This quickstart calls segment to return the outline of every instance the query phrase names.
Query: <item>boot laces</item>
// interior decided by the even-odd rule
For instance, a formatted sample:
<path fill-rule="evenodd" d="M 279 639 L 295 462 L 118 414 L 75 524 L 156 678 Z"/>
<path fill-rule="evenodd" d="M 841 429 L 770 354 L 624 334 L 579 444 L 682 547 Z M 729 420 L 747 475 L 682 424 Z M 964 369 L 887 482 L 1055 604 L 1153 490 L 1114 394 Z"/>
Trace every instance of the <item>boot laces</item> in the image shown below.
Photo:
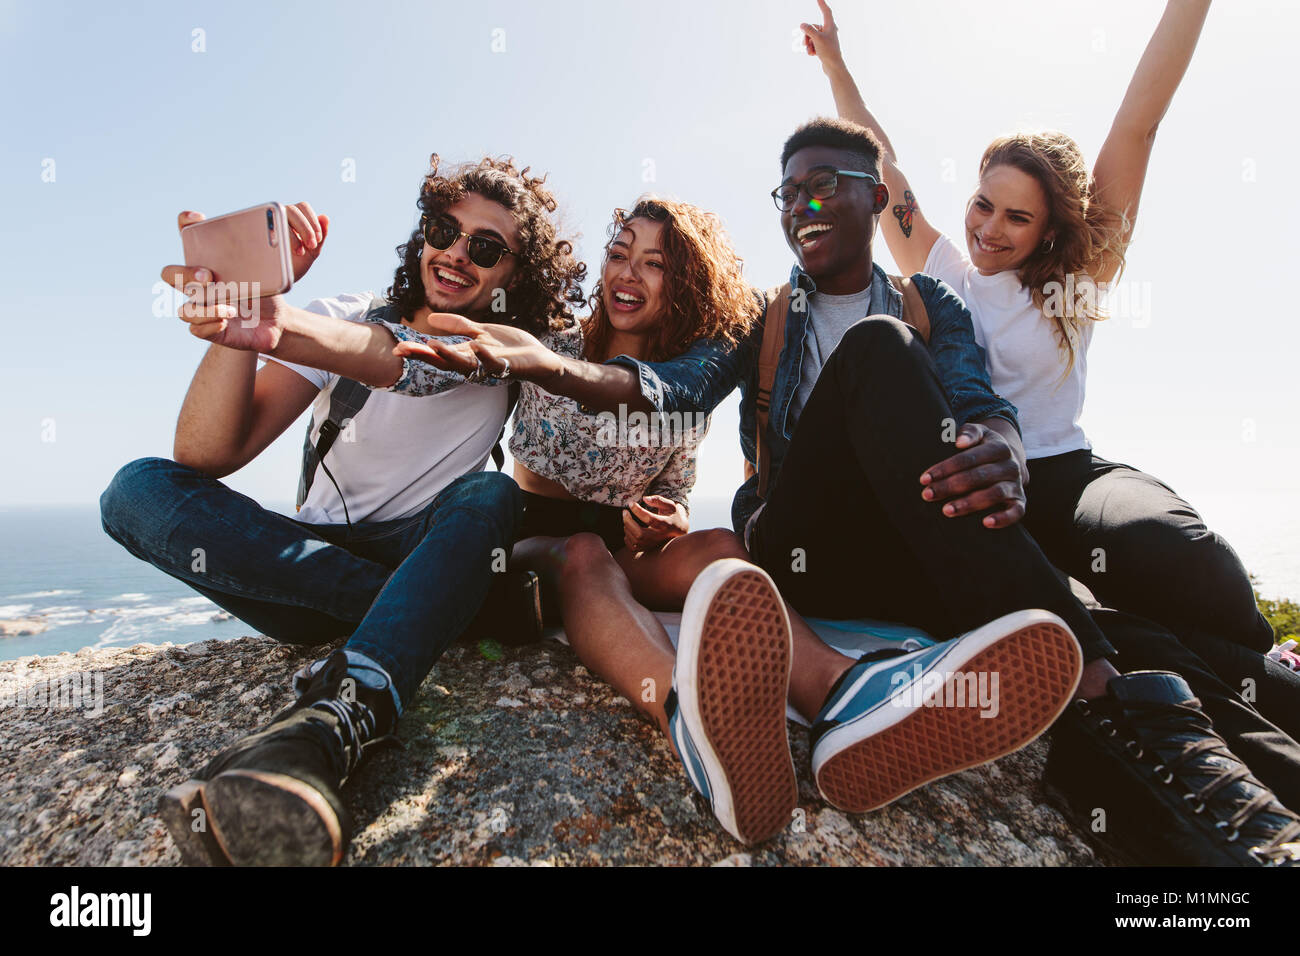
<path fill-rule="evenodd" d="M 350 775 L 360 762 L 364 751 L 373 743 L 382 738 L 376 738 L 377 720 L 371 708 L 359 700 L 348 700 L 335 696 L 320 700 L 311 705 L 313 709 L 324 711 L 333 714 L 336 718 L 334 729 L 342 748 L 345 764 L 343 774 L 344 778 Z"/>
<path fill-rule="evenodd" d="M 1292 818 L 1273 833 L 1274 826 L 1266 821 L 1257 821 L 1269 839 L 1249 849 L 1252 855 L 1275 866 L 1300 857 L 1300 818 L 1279 804 L 1272 791 L 1259 782 L 1214 730 L 1211 721 L 1200 707 L 1159 701 L 1128 701 L 1124 707 L 1137 711 L 1142 724 L 1151 731 L 1162 750 L 1179 749 L 1172 758 L 1156 764 L 1154 771 L 1162 784 L 1172 785 L 1177 778 L 1189 790 L 1183 796 L 1193 814 L 1203 813 L 1215 795 L 1241 780 L 1260 790 L 1256 795 L 1242 804 L 1230 816 L 1216 820 L 1216 829 L 1227 843 L 1236 842 L 1243 830 L 1265 812 Z M 1128 727 L 1124 747 L 1134 758 L 1141 758 L 1145 751 L 1134 728 Z M 1098 727 L 1112 737 L 1119 735 L 1119 726 L 1112 718 L 1102 717 Z M 1193 774 L 1212 777 L 1206 784 L 1196 789 L 1182 776 Z M 1199 758 L 1215 754 L 1236 764 L 1233 770 Z M 1174 743 L 1173 736 L 1191 732 L 1203 735 L 1199 740 Z M 1085 717 L 1093 713 L 1087 701 L 1079 700 L 1079 708 Z"/>

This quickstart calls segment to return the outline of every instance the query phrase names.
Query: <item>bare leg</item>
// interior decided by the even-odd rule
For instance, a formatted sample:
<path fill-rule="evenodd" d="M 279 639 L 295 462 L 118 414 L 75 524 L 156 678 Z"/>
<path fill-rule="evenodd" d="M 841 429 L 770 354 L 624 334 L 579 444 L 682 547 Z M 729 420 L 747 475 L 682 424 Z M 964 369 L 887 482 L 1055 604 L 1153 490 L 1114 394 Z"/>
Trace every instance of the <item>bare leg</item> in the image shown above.
<path fill-rule="evenodd" d="M 519 543 L 526 546 L 523 557 L 531 569 L 553 576 L 570 645 L 583 664 L 610 684 L 639 710 L 652 718 L 666 735 L 669 729 L 663 703 L 671 686 L 675 656 L 671 641 L 655 615 L 635 600 L 626 576 L 597 534 L 581 533 L 568 538 L 533 538 Z M 514 560 L 519 567 L 520 547 L 516 545 Z"/>
<path fill-rule="evenodd" d="M 726 558 L 751 559 L 740 537 L 726 528 L 691 533 L 671 541 L 658 551 L 633 555 L 621 549 L 615 557 L 627 576 L 634 597 L 648 606 L 666 610 L 681 610 L 691 585 L 702 570 L 715 560 Z M 810 723 L 820 710 L 833 685 L 855 661 L 826 645 L 787 601 L 786 608 L 791 623 L 793 652 L 789 696 L 790 703 Z"/>
<path fill-rule="evenodd" d="M 563 546 L 567 539 L 563 537 L 535 536 L 519 540 L 514 544 L 510 560 L 511 566 L 520 570 L 531 570 L 544 577 L 548 576 L 555 577 L 563 562 Z"/>

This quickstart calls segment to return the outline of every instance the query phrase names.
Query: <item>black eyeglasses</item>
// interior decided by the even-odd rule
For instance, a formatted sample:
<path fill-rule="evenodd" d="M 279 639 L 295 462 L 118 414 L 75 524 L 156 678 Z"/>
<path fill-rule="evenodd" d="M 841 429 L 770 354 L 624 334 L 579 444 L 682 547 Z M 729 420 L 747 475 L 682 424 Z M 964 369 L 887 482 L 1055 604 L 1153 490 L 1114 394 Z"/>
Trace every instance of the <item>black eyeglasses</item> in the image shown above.
<path fill-rule="evenodd" d="M 875 184 L 879 184 L 879 179 L 864 172 L 848 170 L 838 170 L 831 167 L 816 167 L 807 179 L 800 183 L 784 183 L 773 190 L 771 194 L 778 209 L 783 212 L 791 211 L 797 202 L 801 190 L 806 190 L 810 199 L 810 204 L 814 210 L 819 209 L 818 202 L 832 197 L 836 194 L 839 176 L 869 180 Z"/>
<path fill-rule="evenodd" d="M 441 216 L 432 221 L 426 216 L 421 216 L 421 230 L 427 243 L 439 251 L 448 249 L 462 236 L 467 238 L 468 256 L 471 262 L 483 268 L 491 268 L 497 265 L 503 255 L 516 255 L 504 244 L 489 237 L 474 235 L 461 231 L 457 222 L 449 217 Z"/>

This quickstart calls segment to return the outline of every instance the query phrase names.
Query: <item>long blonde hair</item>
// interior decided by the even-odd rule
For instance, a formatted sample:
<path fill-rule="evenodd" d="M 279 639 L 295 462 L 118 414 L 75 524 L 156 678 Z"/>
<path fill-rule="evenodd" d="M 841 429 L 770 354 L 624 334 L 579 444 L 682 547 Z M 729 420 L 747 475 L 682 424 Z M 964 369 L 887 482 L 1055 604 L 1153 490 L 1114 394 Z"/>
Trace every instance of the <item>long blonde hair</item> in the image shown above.
<path fill-rule="evenodd" d="M 1022 284 L 1030 289 L 1035 306 L 1056 325 L 1060 348 L 1067 354 L 1066 376 L 1074 364 L 1084 324 L 1107 318 L 1094 296 L 1086 297 L 1080 309 L 1074 303 L 1050 316 L 1045 308 L 1053 282 L 1060 291 L 1091 277 L 1109 261 L 1117 264 L 1116 277 L 1123 271 L 1130 224 L 1122 211 L 1105 210 L 1095 197 L 1095 183 L 1078 146 L 1071 137 L 1058 131 L 1048 130 L 1029 133 L 1016 133 L 998 138 L 985 150 L 979 169 L 981 180 L 988 168 L 1003 165 L 1022 171 L 1037 181 L 1046 195 L 1049 213 L 1047 230 L 1054 238 L 1042 245 L 1019 267 L 1017 274 Z M 1067 282 L 1067 276 L 1074 276 L 1074 283 Z"/>

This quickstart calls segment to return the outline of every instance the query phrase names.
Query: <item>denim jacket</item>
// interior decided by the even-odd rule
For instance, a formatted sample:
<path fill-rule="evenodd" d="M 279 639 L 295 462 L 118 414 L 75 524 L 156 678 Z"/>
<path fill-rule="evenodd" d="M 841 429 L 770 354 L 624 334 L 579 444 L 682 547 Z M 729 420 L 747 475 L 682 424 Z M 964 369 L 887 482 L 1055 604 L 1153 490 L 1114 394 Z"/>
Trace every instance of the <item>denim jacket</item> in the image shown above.
<path fill-rule="evenodd" d="M 738 346 L 730 347 L 709 339 L 698 339 L 684 354 L 662 362 L 644 362 L 622 354 L 608 361 L 637 371 L 642 394 L 656 411 L 667 413 L 709 413 L 737 386 L 741 387 L 740 444 L 746 461 L 756 463 L 758 360 L 763 332 L 761 320 Z M 941 280 L 919 273 L 911 277 L 927 307 L 931 328 L 929 345 L 946 395 L 959 424 L 995 417 L 1004 418 L 1020 430 L 1015 407 L 992 391 L 985 352 L 975 340 L 970 313 L 959 296 Z M 774 381 L 767 436 L 771 457 L 769 482 L 774 483 L 791 438 L 790 405 L 800 383 L 804 345 L 812 310 L 788 311 L 785 339 Z M 902 297 L 877 263 L 874 267 L 869 313 L 902 317 Z M 737 490 L 732 511 L 733 523 L 738 534 L 761 503 L 755 474 Z M 815 282 L 796 264 L 790 275 L 791 286 L 815 293 Z"/>

